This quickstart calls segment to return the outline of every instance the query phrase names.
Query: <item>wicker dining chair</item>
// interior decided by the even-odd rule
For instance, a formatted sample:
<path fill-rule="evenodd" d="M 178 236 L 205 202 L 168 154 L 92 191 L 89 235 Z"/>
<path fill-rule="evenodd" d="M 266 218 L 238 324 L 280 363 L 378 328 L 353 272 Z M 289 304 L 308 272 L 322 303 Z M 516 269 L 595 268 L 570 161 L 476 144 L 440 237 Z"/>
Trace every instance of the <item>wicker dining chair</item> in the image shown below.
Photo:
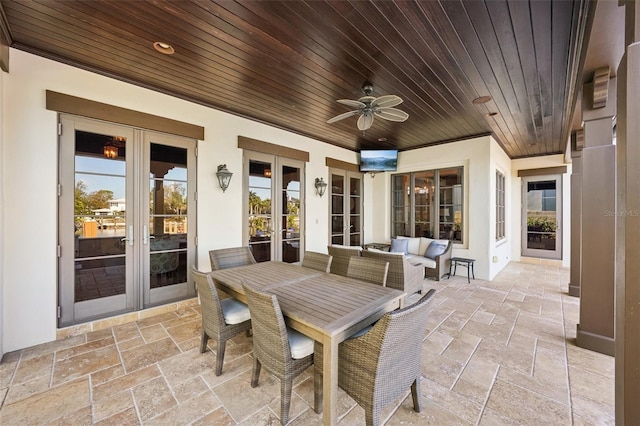
<path fill-rule="evenodd" d="M 330 272 L 331 273 L 339 275 L 346 276 L 349 261 L 352 256 L 361 256 L 362 251 L 362 247 L 358 246 L 328 245 L 327 249 L 329 255 L 333 256 Z"/>
<path fill-rule="evenodd" d="M 215 376 L 221 376 L 225 351 L 226 341 L 235 336 L 251 329 L 250 313 L 247 305 L 233 298 L 220 299 L 214 283 L 210 275 L 199 271 L 193 265 L 192 272 L 197 288 L 201 304 L 202 327 L 200 353 L 206 352 L 208 338 L 215 339 L 217 342 Z"/>
<path fill-rule="evenodd" d="M 388 273 L 389 263 L 381 260 L 354 256 L 350 258 L 347 271 L 347 277 L 353 278 L 379 285 L 386 286 L 387 275 Z"/>
<path fill-rule="evenodd" d="M 333 257 L 330 255 L 325 254 L 311 251 L 305 251 L 302 263 L 302 266 L 305 267 L 328 273 L 330 269 Z"/>
<path fill-rule="evenodd" d="M 251 386 L 257 388 L 262 365 L 268 371 L 279 379 L 281 383 L 281 411 L 280 418 L 281 422 L 284 426 L 288 421 L 293 380 L 313 363 L 314 340 L 294 330 L 287 328 L 276 296 L 253 288 L 250 283 L 243 281 L 243 286 L 247 299 L 252 319 L 253 331 L 253 351 L 254 359 Z"/>
<path fill-rule="evenodd" d="M 253 264 L 257 263 L 251 251 L 250 247 L 246 246 L 238 247 L 212 250 L 209 251 L 209 256 L 212 270 L 219 270 L 233 267 Z"/>
<path fill-rule="evenodd" d="M 432 288 L 416 303 L 405 308 L 387 313 L 366 333 L 358 337 L 347 339 L 339 345 L 338 379 L 340 387 L 348 393 L 365 411 L 365 421 L 367 426 L 378 426 L 380 422 L 380 414 L 385 405 L 401 397 L 410 386 L 415 411 L 420 412 L 421 351 L 428 320 L 427 303 L 435 292 Z M 314 383 L 316 391 L 322 388 L 322 344 L 316 344 Z"/>

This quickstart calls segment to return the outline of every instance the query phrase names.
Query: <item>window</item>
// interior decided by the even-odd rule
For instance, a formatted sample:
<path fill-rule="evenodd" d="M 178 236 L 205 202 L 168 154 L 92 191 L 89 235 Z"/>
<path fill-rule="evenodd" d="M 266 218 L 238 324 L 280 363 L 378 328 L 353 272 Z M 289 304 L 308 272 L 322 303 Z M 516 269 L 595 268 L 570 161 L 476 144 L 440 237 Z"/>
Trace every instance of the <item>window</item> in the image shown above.
<path fill-rule="evenodd" d="M 400 235 L 452 240 L 459 243 L 463 243 L 463 167 L 449 168 L 392 175 L 391 226 L 391 232 L 393 237 Z"/>
<path fill-rule="evenodd" d="M 496 224 L 495 228 L 496 232 L 496 241 L 499 241 L 505 238 L 505 175 L 499 171 L 496 170 Z"/>

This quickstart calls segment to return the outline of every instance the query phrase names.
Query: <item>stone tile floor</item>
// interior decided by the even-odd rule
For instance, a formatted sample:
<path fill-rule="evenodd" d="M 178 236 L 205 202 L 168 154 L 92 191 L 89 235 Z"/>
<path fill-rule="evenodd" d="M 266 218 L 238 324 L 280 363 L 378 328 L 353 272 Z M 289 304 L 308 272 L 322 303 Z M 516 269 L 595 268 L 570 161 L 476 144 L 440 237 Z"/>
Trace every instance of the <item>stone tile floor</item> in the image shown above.
<path fill-rule="evenodd" d="M 408 424 L 464 425 L 535 424 L 614 424 L 614 358 L 575 347 L 575 331 L 579 316 L 579 300 L 567 295 L 568 270 L 559 267 L 512 262 L 491 282 L 475 280 L 468 284 L 466 277 L 458 276 L 441 282 L 427 281 L 437 292 L 431 305 L 430 320 L 422 351 L 423 409 L 421 413 L 413 412 L 410 394 L 387 406 L 382 417 L 387 425 Z M 264 425 L 279 423 L 279 382 L 263 370 L 259 387 L 252 389 L 250 383 L 252 361 L 250 337 L 242 335 L 227 344 L 223 374 L 217 378 L 213 373 L 215 352 L 199 353 L 200 314 L 197 306 L 5 354 L 0 365 L 0 423 L 4 425 L 49 424 L 127 424 Z M 290 416 L 292 425 L 322 424 L 321 416 L 313 412 L 313 378 L 311 369 L 297 379 L 293 392 Z M 339 425 L 364 425 L 364 412 L 344 391 L 339 391 Z M 208 346 L 215 349 L 215 341 Z"/>

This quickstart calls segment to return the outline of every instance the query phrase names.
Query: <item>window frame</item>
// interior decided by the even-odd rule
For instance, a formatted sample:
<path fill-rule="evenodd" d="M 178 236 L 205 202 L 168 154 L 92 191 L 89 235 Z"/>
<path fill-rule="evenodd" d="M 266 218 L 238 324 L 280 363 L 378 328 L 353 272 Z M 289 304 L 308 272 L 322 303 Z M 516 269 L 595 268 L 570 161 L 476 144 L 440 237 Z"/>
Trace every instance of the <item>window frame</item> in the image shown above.
<path fill-rule="evenodd" d="M 441 224 L 449 222 L 441 220 L 442 209 L 459 205 L 460 221 L 458 229 L 454 226 L 450 231 L 454 233 L 454 238 L 443 237 L 452 240 L 453 244 L 465 245 L 465 201 L 466 197 L 465 190 L 465 165 L 456 165 L 455 166 L 391 174 L 390 229 L 391 238 L 401 235 L 412 237 L 420 237 L 424 235 L 416 235 L 416 223 L 433 223 L 429 238 L 440 239 L 442 231 Z M 427 210 L 433 212 L 428 222 L 416 220 L 416 176 L 433 175 L 432 198 Z M 444 205 L 441 201 L 441 172 L 453 169 L 457 170 L 459 183 L 452 186 L 460 186 L 459 203 L 453 202 Z M 400 191 L 394 186 L 396 178 L 403 178 L 403 187 Z M 401 213 L 409 219 L 405 221 L 396 221 L 396 213 Z M 405 205 L 404 187 L 408 177 L 407 191 L 408 199 Z M 398 196 L 402 196 L 402 205 L 396 205 L 394 201 Z M 404 224 L 405 234 L 397 233 L 400 224 Z M 452 220 L 456 221 L 455 214 Z M 454 239 L 457 235 L 460 239 Z M 409 190 L 414 187 L 414 191 Z M 447 187 L 442 189 L 451 189 Z"/>

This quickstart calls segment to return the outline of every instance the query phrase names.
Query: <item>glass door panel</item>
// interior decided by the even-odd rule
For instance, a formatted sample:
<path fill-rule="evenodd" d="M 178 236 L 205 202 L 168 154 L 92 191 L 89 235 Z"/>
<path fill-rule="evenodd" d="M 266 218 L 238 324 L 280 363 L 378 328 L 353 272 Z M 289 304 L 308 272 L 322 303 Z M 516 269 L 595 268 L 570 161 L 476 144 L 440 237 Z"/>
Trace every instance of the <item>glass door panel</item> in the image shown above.
<path fill-rule="evenodd" d="M 330 178 L 331 196 L 331 223 L 330 238 L 331 244 L 345 245 L 345 241 L 344 234 L 345 230 L 344 211 L 344 193 L 345 179 L 343 175 L 332 173 Z"/>
<path fill-rule="evenodd" d="M 144 289 L 144 300 L 145 306 L 153 305 L 181 298 L 195 291 L 189 283 L 189 265 L 195 262 L 195 248 L 192 243 L 195 235 L 189 224 L 194 209 L 189 206 L 194 202 L 195 184 L 195 175 L 194 170 L 195 164 L 194 145 L 175 137 L 148 133 L 145 137 L 145 157 L 149 159 L 146 165 L 149 188 L 144 190 L 148 195 L 148 213 L 143 224 L 142 240 L 143 250 L 148 260 L 147 279 L 148 285 Z"/>
<path fill-rule="evenodd" d="M 397 174 L 391 176 L 392 188 L 392 225 L 391 236 L 410 236 L 410 231 L 411 212 L 410 208 L 411 204 L 411 192 L 410 175 Z"/>
<path fill-rule="evenodd" d="M 561 259 L 560 245 L 561 233 L 559 232 L 561 199 L 560 194 L 560 176 L 547 178 L 533 177 L 525 179 L 523 183 L 523 220 L 523 254 L 532 256 Z"/>
<path fill-rule="evenodd" d="M 439 182 L 440 194 L 439 205 L 440 209 L 439 220 L 439 238 L 451 240 L 455 242 L 462 242 L 462 238 L 461 234 L 462 228 L 462 185 L 463 175 L 462 168 L 456 168 L 452 169 L 444 169 L 439 171 Z"/>
<path fill-rule="evenodd" d="M 63 134 L 60 140 L 60 159 L 59 178 L 60 186 L 59 209 L 59 300 L 61 314 L 59 320 L 61 326 L 103 316 L 113 312 L 122 312 L 133 309 L 136 295 L 133 289 L 134 270 L 130 267 L 133 256 L 133 216 L 125 208 L 132 198 L 132 189 L 129 183 L 133 168 L 131 156 L 134 135 L 131 129 L 94 122 L 84 121 L 63 120 Z"/>
<path fill-rule="evenodd" d="M 349 177 L 349 211 L 350 215 L 349 238 L 351 246 L 358 246 L 362 245 L 362 225 L 361 214 L 362 204 L 361 195 L 362 179 L 358 177 Z"/>
<path fill-rule="evenodd" d="M 272 219 L 272 176 L 273 164 L 269 161 L 250 160 L 249 165 L 248 188 L 248 193 L 249 245 L 252 249 L 256 261 L 261 262 L 272 260 L 272 232 L 273 228 Z"/>
<path fill-rule="evenodd" d="M 301 226 L 300 207 L 301 194 L 300 187 L 301 174 L 299 168 L 283 165 L 281 168 L 281 191 L 280 196 L 282 209 L 281 218 L 281 239 L 282 261 L 292 263 L 300 261 L 300 230 Z"/>
<path fill-rule="evenodd" d="M 414 189 L 415 205 L 414 209 L 415 219 L 415 232 L 414 236 L 433 238 L 436 219 L 435 216 L 435 171 L 424 172 L 416 173 L 414 178 L 415 182 Z"/>
<path fill-rule="evenodd" d="M 74 201 L 75 275 L 75 302 L 91 300 L 125 293 L 126 270 L 125 261 L 126 232 L 127 224 L 125 212 L 126 178 L 125 156 L 126 150 L 126 137 L 100 135 L 87 132 L 77 131 L 76 136 Z M 116 139 L 119 145 L 114 158 L 96 157 L 95 152 L 100 152 L 106 143 L 113 144 Z M 123 154 L 120 158 L 118 151 Z"/>
<path fill-rule="evenodd" d="M 330 229 L 329 240 L 331 244 L 358 246 L 363 244 L 362 229 L 363 231 L 362 208 L 362 173 L 357 173 L 349 172 L 345 170 L 334 169 L 330 174 L 331 199 L 330 200 Z"/>

